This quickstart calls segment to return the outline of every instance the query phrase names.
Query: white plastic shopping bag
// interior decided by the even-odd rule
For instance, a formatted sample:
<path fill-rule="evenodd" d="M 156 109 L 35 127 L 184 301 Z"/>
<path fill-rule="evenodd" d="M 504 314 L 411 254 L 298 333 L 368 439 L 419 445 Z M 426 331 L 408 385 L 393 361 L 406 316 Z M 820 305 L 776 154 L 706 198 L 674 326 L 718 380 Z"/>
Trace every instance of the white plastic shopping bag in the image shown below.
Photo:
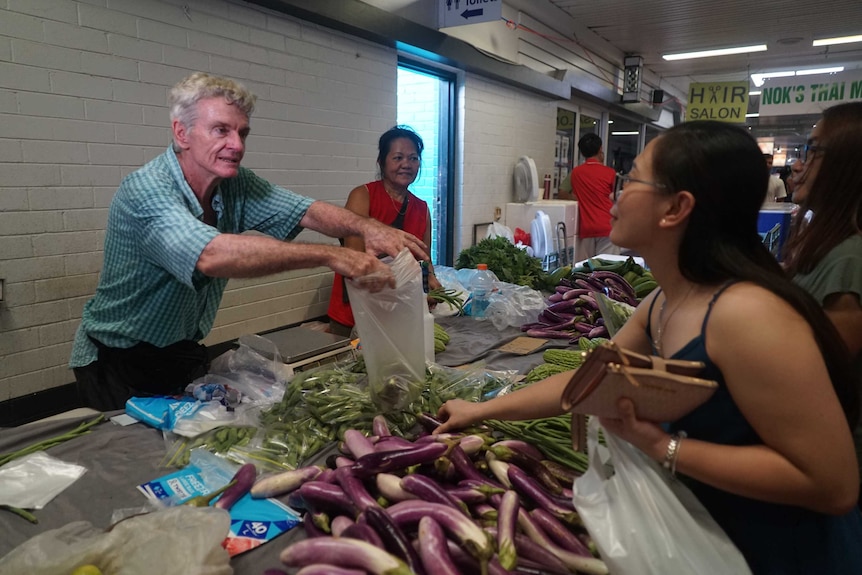
<path fill-rule="evenodd" d="M 413 255 L 405 247 L 391 263 L 384 259 L 390 266 L 396 282 L 395 288 L 385 288 L 376 292 L 367 291 L 356 286 L 364 278 L 351 279 L 346 282 L 350 301 L 360 339 L 367 371 L 371 399 L 384 413 L 400 410 L 418 398 L 421 393 L 425 375 L 425 356 L 424 315 L 428 307 L 423 289 L 421 268 Z"/>
<path fill-rule="evenodd" d="M 672 573 L 723 575 L 751 574 L 742 555 L 690 490 L 676 480 L 670 479 L 662 468 L 637 448 L 609 433 L 604 433 L 607 449 L 598 442 L 599 418 L 592 417 L 588 426 L 589 467 L 586 473 L 575 481 L 573 501 L 602 558 L 614 575 L 666 575 Z"/>

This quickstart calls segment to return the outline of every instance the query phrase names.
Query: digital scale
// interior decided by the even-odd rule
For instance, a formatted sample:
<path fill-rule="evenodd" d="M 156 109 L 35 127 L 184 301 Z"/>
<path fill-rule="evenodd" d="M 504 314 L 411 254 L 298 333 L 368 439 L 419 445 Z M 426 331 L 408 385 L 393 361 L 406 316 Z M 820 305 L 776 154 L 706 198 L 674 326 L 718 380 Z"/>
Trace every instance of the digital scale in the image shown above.
<path fill-rule="evenodd" d="M 273 343 L 278 351 L 286 367 L 288 377 L 296 372 L 343 359 L 355 357 L 355 351 L 350 338 L 299 326 L 280 330 L 260 335 Z"/>

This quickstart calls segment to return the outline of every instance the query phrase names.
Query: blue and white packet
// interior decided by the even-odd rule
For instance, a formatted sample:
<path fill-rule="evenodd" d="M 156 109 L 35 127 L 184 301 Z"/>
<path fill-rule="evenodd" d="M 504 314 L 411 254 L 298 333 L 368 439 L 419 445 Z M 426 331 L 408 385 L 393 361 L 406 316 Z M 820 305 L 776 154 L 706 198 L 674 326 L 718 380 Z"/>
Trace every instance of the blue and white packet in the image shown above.
<path fill-rule="evenodd" d="M 232 557 L 261 545 L 288 531 L 300 523 L 299 513 L 275 499 L 254 499 L 247 493 L 234 504 L 229 511 L 231 520 L 230 530 L 222 544 Z M 180 470 L 137 486 L 148 499 L 165 506 L 177 505 L 190 498 L 210 493 L 230 481 L 237 469 L 221 458 L 203 449 L 192 450 L 191 463 Z"/>

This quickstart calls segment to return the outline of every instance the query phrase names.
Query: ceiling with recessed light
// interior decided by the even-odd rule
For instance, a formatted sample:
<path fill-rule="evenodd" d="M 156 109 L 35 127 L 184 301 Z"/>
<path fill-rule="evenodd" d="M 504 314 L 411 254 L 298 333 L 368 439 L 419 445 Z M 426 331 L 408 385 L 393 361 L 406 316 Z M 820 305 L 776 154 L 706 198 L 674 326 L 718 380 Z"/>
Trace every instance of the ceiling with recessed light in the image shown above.
<path fill-rule="evenodd" d="M 781 70 L 843 66 L 848 70 L 862 68 L 862 42 L 816 47 L 811 44 L 816 39 L 862 34 L 862 0 L 816 0 L 805 2 L 729 0 L 547 0 L 564 11 L 578 23 L 625 53 L 642 56 L 644 67 L 654 72 L 665 82 L 686 93 L 690 82 L 729 81 L 750 80 L 750 74 Z M 817 115 L 749 119 L 749 124 L 757 136 L 774 136 L 777 145 L 792 146 L 804 139 Z M 768 50 L 754 53 L 673 61 L 664 60 L 662 55 L 766 43 Z"/>
<path fill-rule="evenodd" d="M 811 43 L 816 39 L 862 33 L 862 0 L 818 0 L 806 2 L 727 0 L 548 0 L 579 23 L 624 52 L 641 56 L 646 67 L 686 92 L 689 81 L 728 81 L 747 78 L 749 74 L 777 70 L 844 65 L 848 68 L 862 68 L 862 43 L 815 47 Z M 766 43 L 767 51 L 735 55 L 667 62 L 661 55 Z"/>

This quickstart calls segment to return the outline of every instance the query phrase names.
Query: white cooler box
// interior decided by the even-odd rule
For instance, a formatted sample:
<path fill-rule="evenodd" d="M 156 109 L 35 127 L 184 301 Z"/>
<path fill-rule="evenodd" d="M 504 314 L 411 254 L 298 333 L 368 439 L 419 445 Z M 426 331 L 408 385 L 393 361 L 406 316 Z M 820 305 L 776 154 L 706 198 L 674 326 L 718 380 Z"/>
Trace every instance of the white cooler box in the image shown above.
<path fill-rule="evenodd" d="M 578 217 L 578 202 L 567 200 L 540 200 L 540 201 L 520 203 L 506 203 L 505 223 L 513 232 L 516 227 L 520 228 L 529 233 L 537 212 L 541 211 L 548 215 L 550 220 L 554 242 L 554 252 L 558 257 L 558 264 L 550 267 L 552 268 L 573 263 L 577 239 Z M 565 249 L 560 243 L 560 239 L 557 228 L 557 223 L 563 223 L 565 227 Z"/>

